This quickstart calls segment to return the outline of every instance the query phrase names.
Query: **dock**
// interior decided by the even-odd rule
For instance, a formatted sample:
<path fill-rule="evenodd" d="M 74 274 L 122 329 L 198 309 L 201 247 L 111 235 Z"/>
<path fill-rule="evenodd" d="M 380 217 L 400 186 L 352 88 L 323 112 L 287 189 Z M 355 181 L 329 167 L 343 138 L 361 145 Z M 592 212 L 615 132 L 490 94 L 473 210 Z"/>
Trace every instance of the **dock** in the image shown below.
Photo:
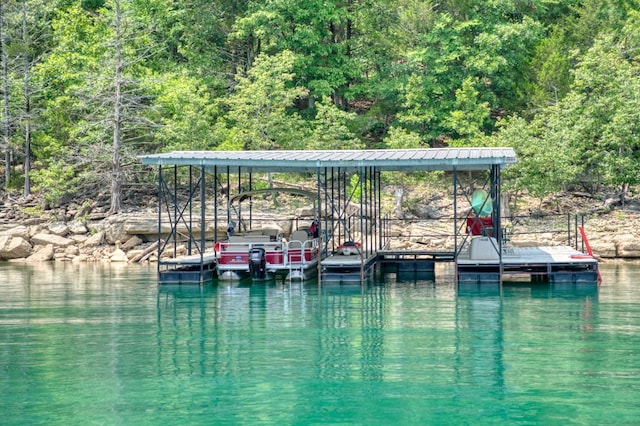
<path fill-rule="evenodd" d="M 225 231 L 232 225 L 251 229 L 257 222 L 252 213 L 252 203 L 248 203 L 248 216 L 228 208 L 224 214 L 219 211 L 221 207 L 243 194 L 260 194 L 262 190 L 253 187 L 257 177 L 278 173 L 315 175 L 316 191 L 300 191 L 313 197 L 313 217 L 299 218 L 314 223 L 319 234 L 317 251 L 320 255 L 317 268 L 320 281 L 363 282 L 378 268 L 393 273 L 433 274 L 437 263 L 444 262 L 454 263 L 457 282 L 468 286 L 501 281 L 511 276 L 555 283 L 572 283 L 598 280 L 598 262 L 594 257 L 579 250 L 577 237 L 574 245 L 546 247 L 513 247 L 505 236 L 501 211 L 501 171 L 517 161 L 513 148 L 429 148 L 425 149 L 265 151 L 183 151 L 141 156 L 142 164 L 158 168 L 158 239 L 167 242 L 158 246 L 158 280 L 159 284 L 204 283 L 215 281 L 220 257 L 212 248 L 229 242 Z M 390 217 L 382 211 L 383 173 L 405 173 L 440 171 L 450 178 L 454 215 L 450 224 L 450 235 L 445 237 L 453 247 L 420 250 L 391 248 Z M 358 248 L 357 254 L 345 255 L 339 252 L 344 245 Z M 178 247 L 187 248 L 187 256 L 178 256 Z M 276 235 L 276 243 L 289 235 Z"/>
<path fill-rule="evenodd" d="M 485 282 L 497 282 L 508 277 L 517 279 L 523 276 L 527 276 L 533 281 L 547 281 L 551 283 L 577 283 L 582 282 L 597 283 L 598 263 L 596 259 L 570 247 L 564 246 L 541 246 L 539 247 L 503 247 L 501 259 L 473 259 L 468 251 L 460 255 L 457 259 L 457 268 L 458 282 L 468 284 L 481 284 Z"/>
<path fill-rule="evenodd" d="M 158 281 L 162 284 L 201 284 L 212 281 L 216 274 L 217 259 L 215 253 L 203 253 L 203 255 L 198 254 L 182 256 L 177 256 L 173 258 L 160 259 L 158 262 Z"/>

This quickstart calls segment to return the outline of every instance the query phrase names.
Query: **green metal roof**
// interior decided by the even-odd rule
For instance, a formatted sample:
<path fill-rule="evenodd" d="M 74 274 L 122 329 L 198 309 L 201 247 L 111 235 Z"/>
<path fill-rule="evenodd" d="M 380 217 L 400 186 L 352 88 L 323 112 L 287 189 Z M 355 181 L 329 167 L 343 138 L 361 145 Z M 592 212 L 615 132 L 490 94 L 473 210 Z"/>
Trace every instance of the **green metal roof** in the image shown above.
<path fill-rule="evenodd" d="M 218 167 L 220 172 L 228 170 L 232 173 L 245 172 L 312 172 L 326 168 L 338 168 L 350 170 L 372 167 L 384 171 L 486 170 L 495 165 L 503 167 L 517 162 L 515 151 L 511 148 L 459 148 L 352 150 L 256 151 L 183 151 L 139 156 L 144 165 L 171 166 L 203 166 L 208 169 Z"/>

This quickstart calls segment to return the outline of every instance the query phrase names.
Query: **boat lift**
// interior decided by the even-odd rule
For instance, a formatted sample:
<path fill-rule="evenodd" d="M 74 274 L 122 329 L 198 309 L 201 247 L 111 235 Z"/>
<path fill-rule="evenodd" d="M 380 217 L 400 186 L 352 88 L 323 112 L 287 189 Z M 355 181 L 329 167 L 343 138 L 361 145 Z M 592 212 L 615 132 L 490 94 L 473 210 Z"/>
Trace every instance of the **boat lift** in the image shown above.
<path fill-rule="evenodd" d="M 451 261 L 456 263 L 456 275 L 464 281 L 477 282 L 487 279 L 501 280 L 504 273 L 537 273 L 560 277 L 569 270 L 571 279 L 597 270 L 597 262 L 577 259 L 563 260 L 561 270 L 554 270 L 557 260 L 545 261 L 531 270 L 528 260 L 511 258 L 505 263 L 504 234 L 501 215 L 501 171 L 517 161 L 513 148 L 434 148 L 430 149 L 301 151 L 185 151 L 141 156 L 142 165 L 157 166 L 158 174 L 158 279 L 159 283 L 208 282 L 215 276 L 215 254 L 212 249 L 215 242 L 225 237 L 226 226 L 232 219 L 229 212 L 224 218 L 218 211 L 234 192 L 253 191 L 255 174 L 280 173 L 298 173 L 307 177 L 315 175 L 316 220 L 322 234 L 320 251 L 325 254 L 318 264 L 318 278 L 322 280 L 349 275 L 362 282 L 376 262 L 399 262 L 407 257 L 428 258 L 429 262 Z M 382 172 L 408 173 L 416 171 L 443 171 L 451 174 L 453 182 L 453 199 L 455 216 L 452 225 L 454 248 L 451 252 L 393 250 L 389 248 L 389 220 L 382 215 Z M 461 177 L 469 172 L 479 172 L 487 179 L 479 189 L 481 196 L 470 199 Z M 356 256 L 336 256 L 346 242 L 357 249 Z M 470 208 L 466 218 L 458 214 L 461 201 L 477 208 Z M 474 259 L 474 253 L 482 253 L 479 259 Z"/>

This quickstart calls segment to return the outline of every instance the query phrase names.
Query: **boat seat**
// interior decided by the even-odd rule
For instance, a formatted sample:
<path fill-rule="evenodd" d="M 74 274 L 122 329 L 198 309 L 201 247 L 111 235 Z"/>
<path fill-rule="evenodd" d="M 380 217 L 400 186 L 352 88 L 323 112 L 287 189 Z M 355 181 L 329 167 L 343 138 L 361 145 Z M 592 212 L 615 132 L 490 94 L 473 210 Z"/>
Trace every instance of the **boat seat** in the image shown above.
<path fill-rule="evenodd" d="M 493 236 L 493 221 L 491 217 L 476 217 L 472 216 L 467 218 L 467 223 L 466 230 L 467 234 L 470 234 L 476 236 Z"/>
<path fill-rule="evenodd" d="M 266 235 L 249 235 L 245 236 L 229 236 L 229 243 L 248 243 L 267 242 L 271 241 L 270 237 Z"/>
<path fill-rule="evenodd" d="M 309 237 L 307 231 L 303 230 L 296 230 L 291 234 L 290 239 L 291 242 L 295 241 L 299 241 L 303 243 L 309 239 Z"/>

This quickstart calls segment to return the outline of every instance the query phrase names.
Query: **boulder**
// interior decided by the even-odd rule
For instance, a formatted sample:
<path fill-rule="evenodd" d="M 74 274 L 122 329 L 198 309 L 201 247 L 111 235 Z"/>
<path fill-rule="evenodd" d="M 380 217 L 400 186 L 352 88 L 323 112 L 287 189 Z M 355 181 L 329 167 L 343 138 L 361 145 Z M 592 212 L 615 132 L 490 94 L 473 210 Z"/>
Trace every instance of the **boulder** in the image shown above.
<path fill-rule="evenodd" d="M 83 244 L 90 238 L 86 235 L 72 235 L 70 238 L 76 242 L 78 244 Z"/>
<path fill-rule="evenodd" d="M 20 237 L 24 239 L 28 239 L 29 237 L 29 231 L 27 227 L 23 225 L 19 225 L 0 232 L 0 236 Z"/>
<path fill-rule="evenodd" d="M 52 234 L 40 233 L 35 235 L 31 238 L 31 242 L 35 245 L 41 245 L 45 246 L 50 245 L 58 247 L 66 247 L 75 243 L 73 240 L 67 238 Z"/>
<path fill-rule="evenodd" d="M 75 245 L 70 245 L 72 246 L 68 246 L 64 251 L 65 254 L 69 256 L 75 256 L 79 255 L 80 252 L 78 247 Z"/>
<path fill-rule="evenodd" d="M 133 248 L 143 243 L 142 239 L 136 236 L 134 236 L 130 238 L 123 244 L 122 243 L 121 249 L 125 251 L 131 250 Z"/>
<path fill-rule="evenodd" d="M 116 219 L 112 219 L 107 223 L 105 224 L 104 231 L 104 236 L 106 241 L 110 244 L 114 244 L 118 241 L 126 241 L 129 236 L 126 231 L 124 227 L 124 222 Z"/>
<path fill-rule="evenodd" d="M 54 248 L 53 244 L 49 244 L 45 246 L 40 246 L 36 248 L 32 254 L 25 260 L 28 262 L 34 262 L 49 261 L 53 259 L 55 254 Z"/>
<path fill-rule="evenodd" d="M 130 218 L 125 221 L 123 225 L 125 230 L 128 235 L 158 235 L 158 217 L 150 218 L 143 218 Z M 167 233 L 171 231 L 169 224 L 163 224 L 162 231 L 163 233 Z"/>
<path fill-rule="evenodd" d="M 55 222 L 50 224 L 49 224 L 47 228 L 52 234 L 63 237 L 67 235 L 69 232 L 69 227 L 63 222 Z"/>
<path fill-rule="evenodd" d="M 312 206 L 308 207 L 301 207 L 297 209 L 296 209 L 295 213 L 296 217 L 312 217 L 316 214 Z"/>
<path fill-rule="evenodd" d="M 111 255 L 108 259 L 112 262 L 128 262 L 128 258 L 126 254 L 123 250 L 120 249 L 116 249 Z"/>
<path fill-rule="evenodd" d="M 72 260 L 72 262 L 76 263 L 88 261 L 90 260 L 90 256 L 86 254 L 82 253 L 77 256 L 75 256 Z"/>
<path fill-rule="evenodd" d="M 72 234 L 77 235 L 87 234 L 88 230 L 85 224 L 79 221 L 74 221 L 69 224 L 69 230 Z"/>
<path fill-rule="evenodd" d="M 105 235 L 104 232 L 100 231 L 93 235 L 88 238 L 84 243 L 85 248 L 86 247 L 94 247 L 99 246 L 103 244 Z"/>
<path fill-rule="evenodd" d="M 626 238 L 622 238 L 618 240 L 618 248 L 617 253 L 618 257 L 627 258 L 640 258 L 640 240 L 632 236 L 627 236 Z"/>
<path fill-rule="evenodd" d="M 32 248 L 29 242 L 23 238 L 18 236 L 16 237 L 8 237 L 0 237 L 0 258 L 5 260 L 14 259 L 27 258 L 31 254 Z"/>
<path fill-rule="evenodd" d="M 617 255 L 617 249 L 615 243 L 611 242 L 601 241 L 596 241 L 591 244 L 592 250 L 595 256 L 603 258 L 615 258 Z"/>

